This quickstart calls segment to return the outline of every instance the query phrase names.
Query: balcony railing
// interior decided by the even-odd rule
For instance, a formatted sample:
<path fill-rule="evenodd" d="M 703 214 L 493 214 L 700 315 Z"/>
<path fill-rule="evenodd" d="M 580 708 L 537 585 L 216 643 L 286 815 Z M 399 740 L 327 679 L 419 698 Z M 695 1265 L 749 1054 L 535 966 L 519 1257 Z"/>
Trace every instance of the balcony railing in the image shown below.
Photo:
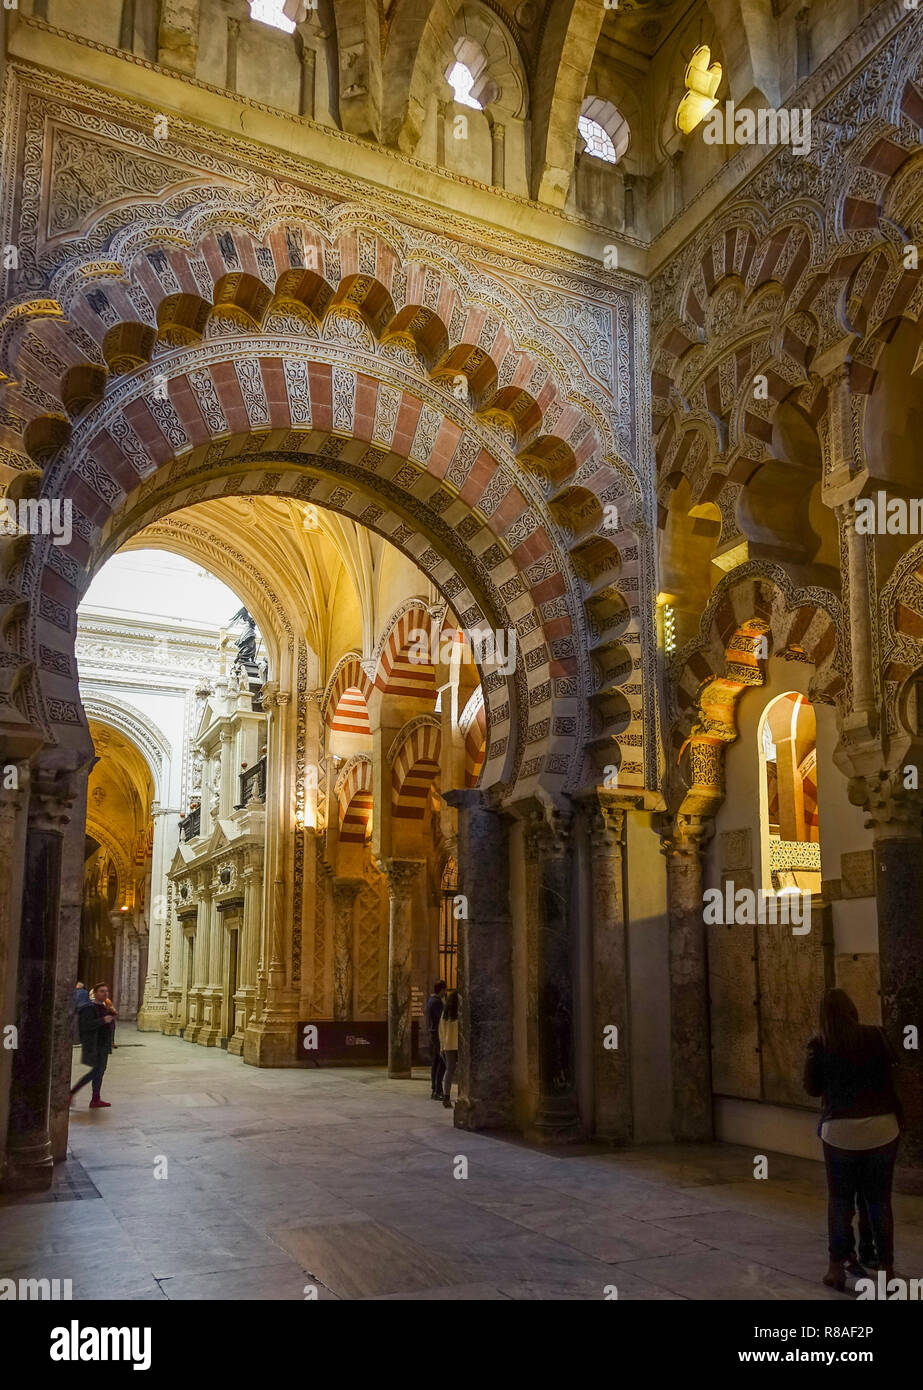
<path fill-rule="evenodd" d="M 201 823 L 201 808 L 197 807 L 184 818 L 180 822 L 180 834 L 183 841 L 189 841 L 199 835 Z"/>
<path fill-rule="evenodd" d="M 240 773 L 240 796 L 239 805 L 234 809 L 243 809 L 252 802 L 264 803 L 266 798 L 266 759 L 265 755 L 255 763 Z"/>

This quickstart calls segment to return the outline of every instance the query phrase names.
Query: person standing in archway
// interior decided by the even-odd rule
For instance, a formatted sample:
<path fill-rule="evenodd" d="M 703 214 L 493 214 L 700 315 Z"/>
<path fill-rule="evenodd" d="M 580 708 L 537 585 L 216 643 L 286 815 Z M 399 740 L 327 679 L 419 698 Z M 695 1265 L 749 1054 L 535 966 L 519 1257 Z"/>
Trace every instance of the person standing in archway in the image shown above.
<path fill-rule="evenodd" d="M 822 1282 L 843 1292 L 848 1275 L 863 1276 L 863 1267 L 857 1263 L 852 1222 L 857 1199 L 870 1231 L 862 1234 L 864 1247 L 874 1240 L 877 1269 L 885 1270 L 888 1280 L 893 1276 L 893 1223 L 891 1192 L 894 1168 L 903 1120 L 902 1108 L 893 1083 L 894 1058 L 882 1029 L 860 1024 L 855 1004 L 845 991 L 833 988 L 825 994 L 820 1007 L 819 1034 L 809 1042 L 803 1083 L 808 1095 L 822 1097 L 822 1110 L 818 1133 L 823 1143 L 828 1189 L 829 1268 Z"/>
<path fill-rule="evenodd" d="M 91 1001 L 81 1007 L 78 1016 L 78 1024 L 82 1049 L 82 1062 L 91 1069 L 71 1088 L 70 1096 L 72 1105 L 76 1094 L 87 1082 L 92 1082 L 92 1097 L 89 1108 L 109 1108 L 109 1103 L 101 1100 L 100 1095 L 102 1080 L 107 1064 L 112 1045 L 112 1032 L 115 1016 L 107 1007 L 108 987 L 104 982 L 94 987 Z"/>
<path fill-rule="evenodd" d="M 445 1076 L 443 1082 L 443 1106 L 451 1109 L 451 1090 L 457 1065 L 458 1053 L 458 1042 L 459 996 L 457 990 L 451 990 L 447 995 L 439 1026 L 439 1041 L 445 1061 Z"/>
<path fill-rule="evenodd" d="M 445 980 L 437 980 L 433 986 L 433 992 L 426 1004 L 425 1013 L 429 1030 L 431 1054 L 431 1099 L 443 1099 L 443 1079 L 445 1072 L 445 1062 L 442 1055 L 439 1037 L 439 1027 L 444 1005 L 447 986 Z"/>

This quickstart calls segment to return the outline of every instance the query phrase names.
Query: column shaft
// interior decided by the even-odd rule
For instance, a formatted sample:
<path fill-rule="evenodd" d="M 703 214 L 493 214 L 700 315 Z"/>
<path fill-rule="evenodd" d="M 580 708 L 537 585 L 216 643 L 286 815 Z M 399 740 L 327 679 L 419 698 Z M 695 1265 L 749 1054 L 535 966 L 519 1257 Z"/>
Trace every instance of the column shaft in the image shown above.
<path fill-rule="evenodd" d="M 579 1130 L 575 1066 L 575 990 L 576 956 L 571 913 L 571 859 L 568 818 L 555 810 L 532 812 L 526 832 L 528 888 L 530 1065 L 535 1102 L 532 1129 L 539 1139 L 563 1139 L 577 1137 Z"/>
<path fill-rule="evenodd" d="M 396 1078 L 410 1078 L 412 1074 L 412 907 L 414 887 L 423 861 L 390 859 L 384 865 L 388 880 L 390 907 L 389 940 L 388 1043 L 388 1076 Z"/>
<path fill-rule="evenodd" d="M 18 970 L 18 1045 L 14 1056 L 7 1147 L 8 1159 L 6 1185 L 20 1189 L 41 1190 L 50 1187 L 54 1162 L 49 1123 L 54 1051 L 55 974 L 62 863 L 63 831 L 67 818 L 63 808 L 72 798 L 59 799 L 33 789 L 26 843 L 24 882 Z"/>
<path fill-rule="evenodd" d="M 703 914 L 703 877 L 701 851 L 713 828 L 713 822 L 682 814 L 676 816 L 664 838 L 668 887 L 671 1043 L 673 1086 L 673 1131 L 675 1140 L 701 1143 L 713 1138 L 710 1044 L 710 1025 L 707 970 L 707 937 Z"/>
<path fill-rule="evenodd" d="M 594 1110 L 594 1134 L 615 1144 L 630 1144 L 633 1132 L 631 1075 L 628 959 L 624 888 L 624 852 L 625 812 L 606 803 L 601 797 L 595 797 L 590 820 L 592 927 Z"/>
<path fill-rule="evenodd" d="M 22 886 L 26 847 L 28 792 L 25 788 L 27 774 L 26 765 L 18 765 L 18 788 L 5 788 L 0 781 L 0 861 L 5 867 L 5 891 L 0 894 L 0 1027 L 18 1023 L 17 994 Z M 17 1052 L 0 1046 L 0 1181 L 5 1174 L 10 1094 L 13 1064 Z"/>
<path fill-rule="evenodd" d="M 333 881 L 334 919 L 334 1020 L 344 1021 L 353 1017 L 353 996 L 354 964 L 353 959 L 354 907 L 356 898 L 364 883 L 361 879 L 340 878 Z"/>
<path fill-rule="evenodd" d="M 492 805 L 484 793 L 472 790 L 447 792 L 445 800 L 458 810 L 459 885 L 465 914 L 459 921 L 459 982 L 460 1006 L 458 1100 L 455 1110 L 455 1126 L 471 1130 L 514 1127 L 512 923 L 509 893 L 509 840 L 510 818 Z"/>

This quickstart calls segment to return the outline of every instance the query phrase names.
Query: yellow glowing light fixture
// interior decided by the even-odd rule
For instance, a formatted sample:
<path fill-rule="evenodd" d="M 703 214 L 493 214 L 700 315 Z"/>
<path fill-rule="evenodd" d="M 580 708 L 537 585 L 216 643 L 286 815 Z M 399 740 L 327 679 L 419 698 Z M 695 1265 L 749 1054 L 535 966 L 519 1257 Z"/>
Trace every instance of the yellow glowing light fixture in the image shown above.
<path fill-rule="evenodd" d="M 678 107 L 675 120 L 676 128 L 685 133 L 692 132 L 717 104 L 716 93 L 722 79 L 722 66 L 719 62 L 711 63 L 711 53 L 708 45 L 701 45 L 693 53 L 688 63 L 684 77 L 686 91 Z"/>

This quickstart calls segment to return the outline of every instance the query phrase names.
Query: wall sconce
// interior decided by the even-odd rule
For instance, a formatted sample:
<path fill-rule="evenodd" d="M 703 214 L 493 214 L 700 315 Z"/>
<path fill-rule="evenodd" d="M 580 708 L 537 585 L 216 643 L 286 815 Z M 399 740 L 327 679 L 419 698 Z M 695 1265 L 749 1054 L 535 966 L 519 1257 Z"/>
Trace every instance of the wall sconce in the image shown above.
<path fill-rule="evenodd" d="M 677 109 L 675 120 L 676 128 L 685 133 L 692 132 L 717 104 L 716 93 L 722 77 L 722 66 L 719 62 L 711 63 L 711 53 L 708 45 L 701 45 L 692 54 L 684 75 L 684 82 L 687 89 Z"/>

